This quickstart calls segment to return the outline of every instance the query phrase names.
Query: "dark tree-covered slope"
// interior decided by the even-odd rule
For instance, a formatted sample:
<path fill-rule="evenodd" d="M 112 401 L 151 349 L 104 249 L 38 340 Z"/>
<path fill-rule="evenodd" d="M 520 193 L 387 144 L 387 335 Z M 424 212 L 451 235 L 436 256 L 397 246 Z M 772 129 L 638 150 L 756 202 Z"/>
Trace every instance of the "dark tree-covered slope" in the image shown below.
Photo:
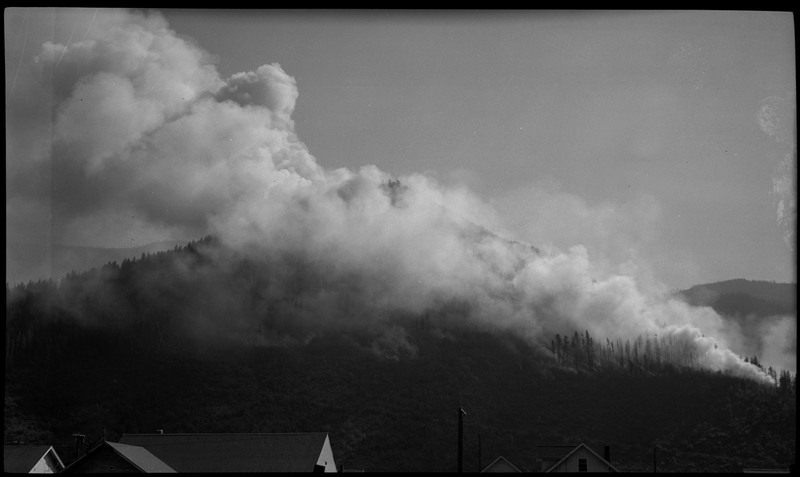
<path fill-rule="evenodd" d="M 622 470 L 652 470 L 653 446 L 658 445 L 658 471 L 739 471 L 744 467 L 786 467 L 795 460 L 796 435 L 795 377 L 782 373 L 779 387 L 680 366 L 613 366 L 585 360 L 574 366 L 511 333 L 459 326 L 457 303 L 442 303 L 439 309 L 415 315 L 382 316 L 380 325 L 325 328 L 318 319 L 303 316 L 298 302 L 325 284 L 310 265 L 295 256 L 257 263 L 226 255 L 210 238 L 179 249 L 67 276 L 59 282 L 41 281 L 7 288 L 4 439 L 53 444 L 68 462 L 76 457 L 73 433 L 86 434 L 89 442 L 103 438 L 115 441 L 125 432 L 270 432 L 329 431 L 337 462 L 345 467 L 378 471 L 451 471 L 457 468 L 457 407 L 466 408 L 464 469 L 478 469 L 477 441 L 480 434 L 484 466 L 500 454 L 527 472 L 541 469 L 538 446 L 586 443 L 599 451 L 609 444 L 613 463 Z M 260 292 L 277 280 L 291 284 L 286 295 L 272 296 Z M 224 285 L 223 299 L 214 291 Z"/>

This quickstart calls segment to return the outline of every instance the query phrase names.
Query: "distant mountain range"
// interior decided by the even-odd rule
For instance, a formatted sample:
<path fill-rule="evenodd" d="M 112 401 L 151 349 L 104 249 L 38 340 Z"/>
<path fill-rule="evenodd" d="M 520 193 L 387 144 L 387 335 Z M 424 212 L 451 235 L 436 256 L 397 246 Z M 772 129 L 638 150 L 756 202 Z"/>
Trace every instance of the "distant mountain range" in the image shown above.
<path fill-rule="evenodd" d="M 734 279 L 719 282 L 697 285 L 685 290 L 678 291 L 674 294 L 694 306 L 709 306 L 722 315 L 745 317 L 749 315 L 754 315 L 758 317 L 765 317 L 777 315 L 796 314 L 797 283 L 781 283 L 740 279 Z"/>

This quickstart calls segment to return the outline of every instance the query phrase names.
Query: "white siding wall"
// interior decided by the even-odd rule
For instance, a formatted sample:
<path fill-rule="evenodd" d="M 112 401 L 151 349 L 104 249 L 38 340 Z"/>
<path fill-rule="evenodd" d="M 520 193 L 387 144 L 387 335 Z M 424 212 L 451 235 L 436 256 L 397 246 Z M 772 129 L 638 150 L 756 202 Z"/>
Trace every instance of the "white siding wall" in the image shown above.
<path fill-rule="evenodd" d="M 325 472 L 336 472 L 338 471 L 335 463 L 334 458 L 329 440 L 329 436 L 326 436 L 324 444 L 316 465 L 325 465 Z"/>
<path fill-rule="evenodd" d="M 591 453 L 582 447 L 568 459 L 559 465 L 558 468 L 552 470 L 552 472 L 578 472 L 578 465 L 579 459 L 587 459 L 587 472 L 609 472 L 608 466 Z"/>
<path fill-rule="evenodd" d="M 508 473 L 513 472 L 515 473 L 519 471 L 511 467 L 507 462 L 501 461 L 483 470 L 483 472 L 488 473 Z"/>
<path fill-rule="evenodd" d="M 48 474 L 55 473 L 55 469 L 53 469 L 47 461 L 44 455 L 34 466 L 29 473 L 44 474 Z"/>

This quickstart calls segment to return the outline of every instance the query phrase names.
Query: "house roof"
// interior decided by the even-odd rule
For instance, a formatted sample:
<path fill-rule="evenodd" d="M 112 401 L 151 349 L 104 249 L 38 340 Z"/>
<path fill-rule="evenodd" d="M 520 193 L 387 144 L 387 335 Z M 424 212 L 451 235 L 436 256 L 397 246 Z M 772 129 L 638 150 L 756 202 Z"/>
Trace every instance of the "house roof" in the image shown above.
<path fill-rule="evenodd" d="M 276 433 L 218 434 L 214 433 L 202 434 L 124 434 L 120 440 L 121 444 L 143 447 L 160 460 L 178 472 L 312 472 L 317 463 L 328 436 L 324 431 L 315 433 Z"/>
<path fill-rule="evenodd" d="M 583 448 L 585 449 L 607 465 L 611 469 L 615 472 L 620 472 L 611 463 L 605 460 L 605 459 L 583 443 L 579 444 L 562 458 L 548 468 L 545 472 L 549 472 L 567 460 L 580 449 Z"/>
<path fill-rule="evenodd" d="M 146 473 L 175 473 L 176 471 L 160 460 L 144 448 L 142 447 L 122 444 L 110 442 L 106 442 L 111 448 L 133 465 Z"/>
<path fill-rule="evenodd" d="M 513 469 L 513 471 L 521 473 L 522 471 L 515 466 L 510 462 L 502 456 L 500 456 L 497 458 L 481 470 L 481 472 L 485 472 L 492 467 L 498 464 L 503 463 L 504 463 L 509 466 Z"/>
<path fill-rule="evenodd" d="M 53 448 L 49 445 L 4 445 L 4 472 L 11 473 L 28 473 L 45 454 Z M 54 449 L 52 451 L 59 463 L 63 464 Z"/>
<path fill-rule="evenodd" d="M 91 456 L 102 447 L 107 447 L 135 468 L 145 473 L 175 473 L 176 471 L 154 456 L 145 449 L 141 447 L 134 446 L 115 443 L 104 440 L 96 445 L 69 465 L 64 471 L 68 472 L 72 471 L 87 459 L 91 459 Z"/>

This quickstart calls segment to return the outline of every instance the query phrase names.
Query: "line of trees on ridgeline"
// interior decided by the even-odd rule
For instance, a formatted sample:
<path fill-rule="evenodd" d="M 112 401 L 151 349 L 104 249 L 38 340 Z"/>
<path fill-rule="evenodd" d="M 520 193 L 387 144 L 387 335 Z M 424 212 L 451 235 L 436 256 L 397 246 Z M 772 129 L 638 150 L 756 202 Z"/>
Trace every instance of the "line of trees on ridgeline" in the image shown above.
<path fill-rule="evenodd" d="M 652 373 L 685 369 L 697 369 L 699 365 L 699 358 L 697 349 L 692 342 L 676 338 L 670 335 L 639 336 L 632 342 L 628 340 L 606 338 L 605 343 L 597 342 L 586 329 L 583 334 L 576 331 L 571 335 L 556 334 L 550 343 L 550 351 L 558 364 L 579 371 L 593 372 L 605 369 L 632 373 Z M 742 358 L 745 362 L 755 365 L 767 374 L 780 389 L 786 391 L 796 389 L 796 376 L 786 369 L 779 371 L 771 366 L 765 368 L 756 356 Z"/>

